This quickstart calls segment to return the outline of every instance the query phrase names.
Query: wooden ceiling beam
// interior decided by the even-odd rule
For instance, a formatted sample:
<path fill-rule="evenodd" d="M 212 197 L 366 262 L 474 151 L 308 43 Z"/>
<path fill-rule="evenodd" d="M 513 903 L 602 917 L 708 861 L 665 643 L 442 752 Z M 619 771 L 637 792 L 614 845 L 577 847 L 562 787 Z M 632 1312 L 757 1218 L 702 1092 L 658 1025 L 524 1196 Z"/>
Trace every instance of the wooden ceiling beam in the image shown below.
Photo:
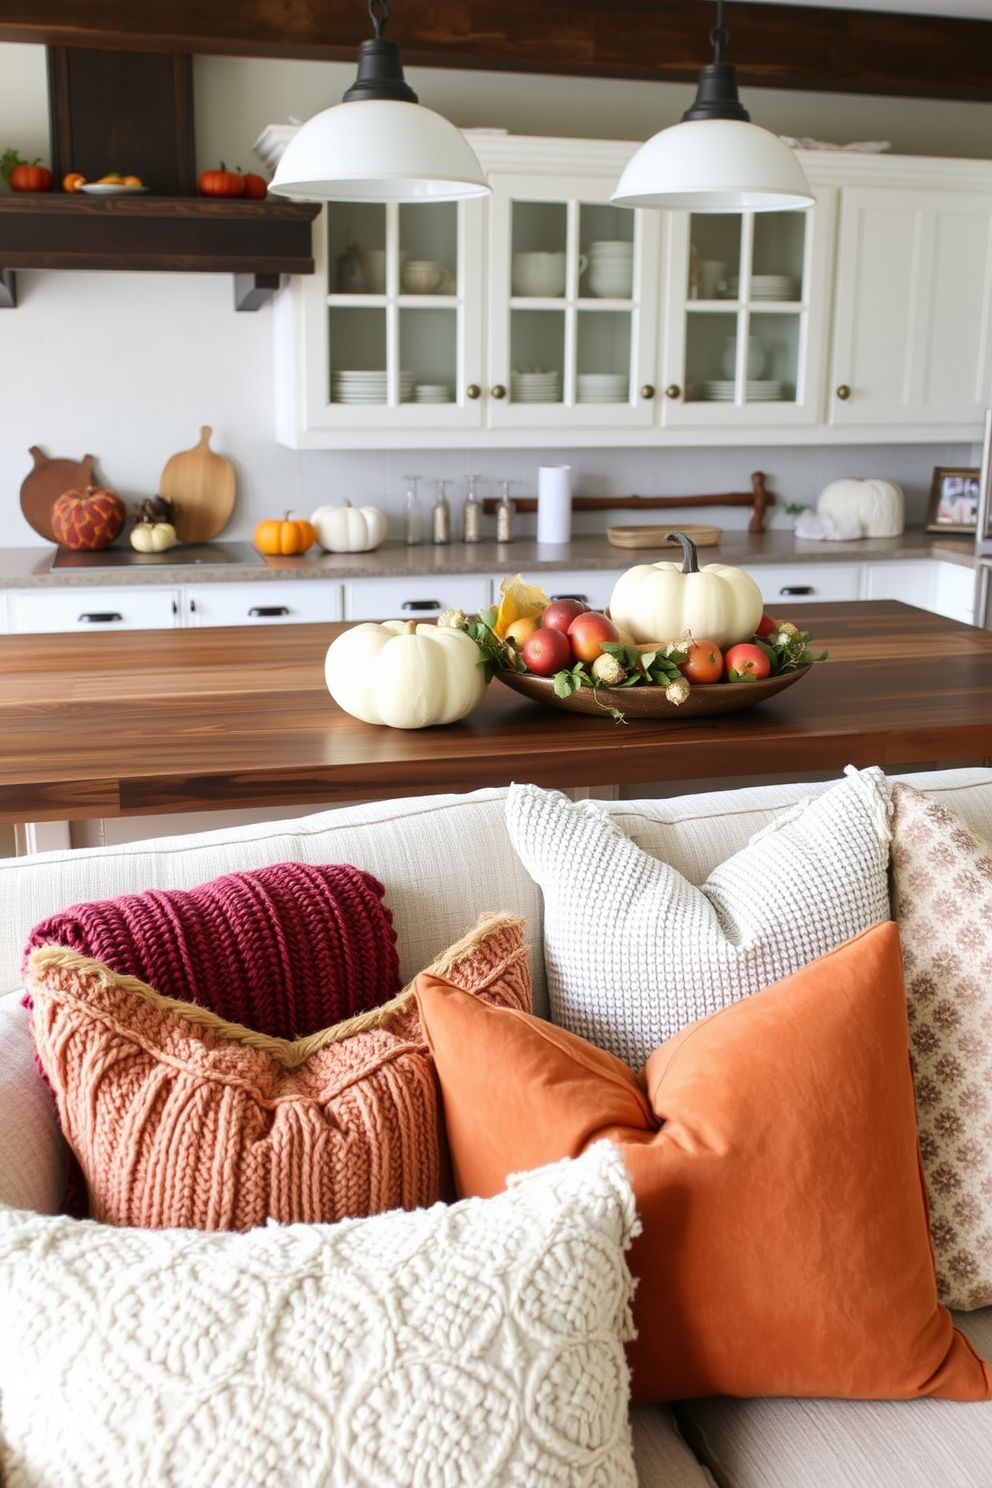
<path fill-rule="evenodd" d="M 441 5 L 437 0 L 399 0 L 387 34 L 400 42 L 407 65 L 685 82 L 692 82 L 711 54 L 707 37 L 716 12 L 709 0 L 657 0 L 650 6 L 615 0 L 472 0 Z M 959 18 L 765 4 L 752 0 L 727 6 L 732 38 L 727 54 L 746 85 L 830 92 L 992 101 L 992 22 Z M 362 0 L 160 0 L 6 0 L 0 12 L 0 41 L 137 50 L 352 61 L 372 27 Z"/>

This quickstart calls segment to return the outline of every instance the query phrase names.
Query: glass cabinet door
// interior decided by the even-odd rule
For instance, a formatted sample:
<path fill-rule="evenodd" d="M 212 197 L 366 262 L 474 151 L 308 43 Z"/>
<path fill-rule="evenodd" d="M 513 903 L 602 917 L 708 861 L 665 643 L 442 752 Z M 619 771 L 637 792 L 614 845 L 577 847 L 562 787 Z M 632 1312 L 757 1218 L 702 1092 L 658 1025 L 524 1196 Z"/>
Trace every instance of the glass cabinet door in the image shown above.
<path fill-rule="evenodd" d="M 818 414 L 825 317 L 824 255 L 820 250 L 827 212 L 816 206 L 808 212 L 717 214 L 670 214 L 671 268 L 664 367 L 664 421 L 668 426 L 697 423 L 704 426 L 732 422 L 757 424 L 814 422 Z"/>
<path fill-rule="evenodd" d="M 303 309 L 297 316 L 297 330 L 304 340 L 306 405 L 303 415 L 308 428 L 367 434 L 395 431 L 414 442 L 417 432 L 479 428 L 481 421 L 483 258 L 480 203 L 329 203 L 315 226 L 316 273 L 303 282 Z"/>
<path fill-rule="evenodd" d="M 491 337 L 487 394 L 491 427 L 549 429 L 594 425 L 604 427 L 648 427 L 654 422 L 653 381 L 657 311 L 656 275 L 642 272 L 646 260 L 657 270 L 658 229 L 651 215 L 612 205 L 608 200 L 616 179 L 494 175 L 491 211 Z"/>

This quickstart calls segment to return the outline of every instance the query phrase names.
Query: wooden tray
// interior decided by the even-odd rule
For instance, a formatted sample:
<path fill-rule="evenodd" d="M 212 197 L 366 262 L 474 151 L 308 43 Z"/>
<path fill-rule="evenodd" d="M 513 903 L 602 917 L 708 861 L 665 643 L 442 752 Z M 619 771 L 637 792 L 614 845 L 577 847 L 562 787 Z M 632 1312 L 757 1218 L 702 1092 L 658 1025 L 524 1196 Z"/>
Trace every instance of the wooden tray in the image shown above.
<path fill-rule="evenodd" d="M 664 525 L 640 525 L 613 527 L 607 529 L 608 540 L 611 545 L 629 549 L 658 548 L 679 548 L 678 541 L 666 541 L 666 535 L 672 531 L 672 523 Z M 678 530 L 684 533 L 698 547 L 714 546 L 719 543 L 723 530 L 720 526 L 690 525 L 680 525 Z"/>
<path fill-rule="evenodd" d="M 51 524 L 51 514 L 55 501 L 68 490 L 92 484 L 92 473 L 95 456 L 86 454 L 80 462 L 64 458 L 49 458 L 37 445 L 28 450 L 34 461 L 34 467 L 21 485 L 20 502 L 23 515 L 36 533 L 51 543 L 58 543 Z"/>
<path fill-rule="evenodd" d="M 752 682 L 726 682 L 693 686 L 686 701 L 680 705 L 669 702 L 662 686 L 642 685 L 626 688 L 581 688 L 564 698 L 556 696 L 553 679 L 509 670 L 496 671 L 495 676 L 509 688 L 532 700 L 563 710 L 608 717 L 610 708 L 616 708 L 627 717 L 676 720 L 721 714 L 745 710 L 780 693 L 804 677 L 811 669 L 811 664 L 794 671 Z"/>

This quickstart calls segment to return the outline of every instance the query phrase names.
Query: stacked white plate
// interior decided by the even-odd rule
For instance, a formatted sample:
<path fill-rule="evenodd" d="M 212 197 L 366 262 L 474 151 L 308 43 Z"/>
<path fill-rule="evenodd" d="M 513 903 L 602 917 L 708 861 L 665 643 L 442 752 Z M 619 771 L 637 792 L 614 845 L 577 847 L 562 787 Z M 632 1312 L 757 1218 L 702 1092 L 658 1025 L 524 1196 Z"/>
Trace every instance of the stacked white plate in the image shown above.
<path fill-rule="evenodd" d="M 343 370 L 331 373 L 331 396 L 333 402 L 351 404 L 383 404 L 387 401 L 388 379 L 385 370 Z M 400 401 L 410 401 L 414 395 L 415 377 L 413 372 L 400 371 Z"/>
<path fill-rule="evenodd" d="M 746 402 L 775 401 L 785 401 L 784 385 L 778 380 L 748 380 L 746 387 Z M 735 382 L 731 379 L 703 381 L 698 385 L 697 398 L 701 401 L 710 401 L 733 402 L 735 394 Z"/>
<path fill-rule="evenodd" d="M 787 275 L 751 275 L 751 301 L 790 301 L 796 299 L 796 282 L 793 276 Z M 727 295 L 735 300 L 738 296 L 739 278 L 735 276 L 727 279 Z"/>
<path fill-rule="evenodd" d="M 576 403 L 627 403 L 629 391 L 629 380 L 626 374 L 588 373 L 578 373 L 576 380 Z"/>
<path fill-rule="evenodd" d="M 424 383 L 415 385 L 413 401 L 417 403 L 446 404 L 453 401 L 451 387 L 446 384 L 428 384 Z"/>
<path fill-rule="evenodd" d="M 511 371 L 511 401 L 518 403 L 545 403 L 560 402 L 562 382 L 560 372 L 556 370 L 524 369 Z"/>
<path fill-rule="evenodd" d="M 621 240 L 596 241 L 590 245 L 588 260 L 588 292 L 594 296 L 606 298 L 629 298 L 631 293 L 632 275 L 633 243 Z"/>

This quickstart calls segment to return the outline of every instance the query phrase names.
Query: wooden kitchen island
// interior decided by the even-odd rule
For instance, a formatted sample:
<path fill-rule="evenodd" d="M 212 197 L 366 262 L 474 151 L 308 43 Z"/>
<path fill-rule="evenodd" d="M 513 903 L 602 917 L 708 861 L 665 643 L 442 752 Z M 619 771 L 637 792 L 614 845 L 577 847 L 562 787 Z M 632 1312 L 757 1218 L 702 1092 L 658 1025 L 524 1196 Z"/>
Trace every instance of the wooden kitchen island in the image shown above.
<path fill-rule="evenodd" d="M 460 724 L 414 732 L 367 726 L 341 712 L 328 695 L 323 678 L 323 655 L 342 624 L 7 637 L 0 642 L 0 822 L 39 822 L 305 804 L 477 789 L 521 780 L 561 789 L 748 776 L 780 777 L 875 764 L 886 766 L 992 760 L 992 634 L 892 601 L 807 604 L 792 617 L 813 633 L 815 651 L 825 647 L 830 657 L 792 688 L 746 712 L 696 720 L 617 722 L 550 709 L 522 698 L 495 680 L 479 708 Z"/>

